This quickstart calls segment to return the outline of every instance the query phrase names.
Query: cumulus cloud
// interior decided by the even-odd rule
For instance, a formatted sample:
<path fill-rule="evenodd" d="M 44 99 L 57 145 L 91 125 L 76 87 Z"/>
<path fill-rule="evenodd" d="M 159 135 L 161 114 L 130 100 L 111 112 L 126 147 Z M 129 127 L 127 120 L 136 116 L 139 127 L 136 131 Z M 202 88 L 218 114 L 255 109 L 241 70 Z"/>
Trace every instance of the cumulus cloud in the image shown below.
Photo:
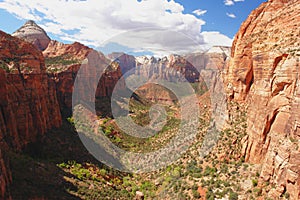
<path fill-rule="evenodd" d="M 164 49 L 178 51 L 184 49 L 190 49 L 188 40 L 179 41 L 181 36 L 177 36 L 183 34 L 188 38 L 200 45 L 208 45 L 201 31 L 201 26 L 206 23 L 192 14 L 187 14 L 183 13 L 184 7 L 173 0 L 149 0 L 135 1 L 113 0 L 108 1 L 104 0 L 73 0 L 67 1 L 53 0 L 49 1 L 31 0 L 3 0 L 0 4 L 0 8 L 4 9 L 17 17 L 21 19 L 33 19 L 49 33 L 55 34 L 58 38 L 69 41 L 78 41 L 87 45 L 100 46 L 105 46 L 108 42 L 113 42 L 136 49 L 138 45 L 145 50 L 150 44 L 153 49 Z M 150 30 L 167 30 L 164 34 L 158 34 Z M 125 39 L 123 37 L 126 32 L 130 32 L 127 36 L 133 38 Z M 181 34 L 168 34 L 168 30 L 176 32 Z M 144 29 L 149 32 L 140 31 Z M 130 34 L 135 31 L 137 34 Z M 195 47 L 196 50 L 202 47 Z M 214 41 L 210 41 L 213 46 Z"/>
<path fill-rule="evenodd" d="M 226 13 L 227 16 L 231 18 L 236 18 L 236 15 L 232 13 Z"/>
<path fill-rule="evenodd" d="M 235 2 L 242 2 L 245 0 L 224 0 L 224 4 L 227 6 L 230 6 L 235 4 Z"/>
<path fill-rule="evenodd" d="M 203 15 L 208 11 L 206 10 L 196 9 L 198 10 L 195 10 L 192 12 L 198 16 L 202 16 Z"/>
<path fill-rule="evenodd" d="M 224 35 L 219 32 L 215 31 L 216 32 L 209 32 L 205 31 L 200 34 L 203 36 L 204 40 L 207 45 L 207 48 L 211 48 L 212 46 L 212 44 L 216 46 L 232 46 L 233 39 L 231 39 Z"/>

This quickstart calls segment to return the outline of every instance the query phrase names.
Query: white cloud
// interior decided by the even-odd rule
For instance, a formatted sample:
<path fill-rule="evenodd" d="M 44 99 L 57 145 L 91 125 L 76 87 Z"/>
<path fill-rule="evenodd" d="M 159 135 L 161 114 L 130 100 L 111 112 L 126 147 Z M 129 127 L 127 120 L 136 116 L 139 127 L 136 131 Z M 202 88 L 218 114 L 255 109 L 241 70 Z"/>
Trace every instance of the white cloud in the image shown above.
<path fill-rule="evenodd" d="M 195 10 L 192 12 L 198 16 L 202 16 L 203 15 L 208 11 L 206 10 L 196 9 L 198 10 Z"/>
<path fill-rule="evenodd" d="M 209 48 L 213 46 L 232 46 L 233 39 L 231 39 L 224 35 L 219 32 L 215 31 L 216 32 L 209 32 L 205 31 L 200 34 L 203 36 L 204 40 L 207 45 L 207 48 Z"/>
<path fill-rule="evenodd" d="M 236 18 L 236 15 L 232 13 L 226 13 L 227 16 L 231 18 Z"/>
<path fill-rule="evenodd" d="M 152 46 L 153 51 L 161 53 L 161 50 L 154 49 L 165 49 L 168 51 L 180 51 L 184 49 L 191 50 L 190 41 L 181 37 L 178 33 L 184 34 L 198 44 L 207 45 L 200 28 L 206 22 L 191 14 L 183 14 L 184 7 L 173 0 L 147 0 L 140 1 L 108 0 L 88 0 L 84 1 L 80 0 L 68 1 L 53 0 L 49 1 L 31 0 L 3 0 L 0 4 L 0 8 L 4 9 L 21 19 L 33 19 L 49 33 L 55 34 L 58 38 L 70 41 L 78 41 L 87 45 L 100 46 L 104 46 L 108 40 L 112 42 L 117 41 L 120 45 L 124 45 L 131 48 L 147 50 L 146 47 Z M 123 38 L 127 31 L 129 31 L 128 37 L 133 37 L 121 40 L 116 37 Z M 151 30 L 169 30 L 159 33 Z M 196 50 L 202 47 L 192 47 Z M 110 38 L 114 38 L 114 41 Z M 146 29 L 146 31 L 141 30 Z"/>
<path fill-rule="evenodd" d="M 229 6 L 234 5 L 234 4 L 233 0 L 225 0 L 224 3 L 225 5 Z"/>
<path fill-rule="evenodd" d="M 224 4 L 227 6 L 230 6 L 235 4 L 235 2 L 242 2 L 245 0 L 224 0 Z"/>

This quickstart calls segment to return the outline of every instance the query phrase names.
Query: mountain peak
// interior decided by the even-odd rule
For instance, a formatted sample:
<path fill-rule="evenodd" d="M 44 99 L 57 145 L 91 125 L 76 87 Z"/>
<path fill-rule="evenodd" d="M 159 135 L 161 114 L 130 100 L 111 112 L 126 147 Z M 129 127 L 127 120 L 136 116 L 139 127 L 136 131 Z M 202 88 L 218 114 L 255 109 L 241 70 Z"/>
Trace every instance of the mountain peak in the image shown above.
<path fill-rule="evenodd" d="M 24 26 L 27 25 L 34 26 L 38 26 L 35 22 L 34 20 L 28 20 L 24 25 Z"/>
<path fill-rule="evenodd" d="M 32 20 L 28 20 L 25 24 L 11 35 L 25 40 L 35 45 L 38 49 L 43 51 L 43 50 L 47 48 L 48 45 L 51 40 L 48 36 L 46 32 Z"/>

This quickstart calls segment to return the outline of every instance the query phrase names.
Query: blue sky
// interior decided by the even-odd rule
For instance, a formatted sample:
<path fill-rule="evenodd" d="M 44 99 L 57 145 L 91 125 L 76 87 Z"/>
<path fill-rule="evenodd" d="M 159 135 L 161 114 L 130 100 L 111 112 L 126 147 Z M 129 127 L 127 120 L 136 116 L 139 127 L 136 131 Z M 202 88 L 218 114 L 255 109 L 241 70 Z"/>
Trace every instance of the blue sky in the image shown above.
<path fill-rule="evenodd" d="M 262 3 L 267 0 L 249 0 L 234 2 L 234 5 L 225 5 L 225 2 L 222 0 L 176 0 L 185 6 L 185 13 L 192 13 L 195 9 L 207 10 L 207 12 L 203 15 L 199 17 L 207 23 L 202 27 L 202 31 L 219 31 L 224 34 L 231 38 L 233 38 L 236 33 L 239 29 L 242 22 L 245 21 L 249 14 Z M 226 15 L 227 14 L 233 14 L 237 17 L 231 18 Z"/>
<path fill-rule="evenodd" d="M 42 27 L 43 27 L 51 38 L 57 40 L 67 43 L 78 41 L 89 46 L 96 47 L 106 53 L 121 50 L 138 54 L 153 52 L 153 54 L 161 54 L 160 49 L 182 53 L 181 50 L 189 46 L 186 50 L 195 51 L 215 45 L 230 45 L 235 34 L 238 30 L 241 24 L 247 17 L 253 9 L 257 8 L 265 0 L 137 0 L 112 0 L 108 1 L 100 0 L 63 1 L 55 0 L 50 1 L 32 0 L 0 0 L 0 29 L 8 33 L 12 33 L 25 22 L 30 19 L 34 20 Z M 191 45 L 191 39 L 202 47 L 201 48 Z M 179 34 L 183 33 L 188 37 L 185 39 Z M 151 30 L 164 29 L 164 32 Z M 137 29 L 145 29 L 141 31 L 132 31 Z M 174 42 L 180 38 L 181 42 Z"/>

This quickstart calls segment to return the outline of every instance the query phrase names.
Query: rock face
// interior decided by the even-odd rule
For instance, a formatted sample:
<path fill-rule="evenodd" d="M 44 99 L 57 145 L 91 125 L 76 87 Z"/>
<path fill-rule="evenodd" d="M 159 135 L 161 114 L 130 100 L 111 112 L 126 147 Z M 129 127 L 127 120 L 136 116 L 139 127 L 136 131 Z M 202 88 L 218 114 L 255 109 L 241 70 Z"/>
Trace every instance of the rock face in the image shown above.
<path fill-rule="evenodd" d="M 71 115 L 73 88 L 74 90 L 74 84 L 79 71 L 80 69 L 80 76 L 85 77 L 84 82 L 78 82 L 76 96 L 86 98 L 85 101 L 94 101 L 96 97 L 110 97 L 116 83 L 118 82 L 122 75 L 121 69 L 118 63 L 112 62 L 103 55 L 103 54 L 81 44 L 76 42 L 72 44 L 65 44 L 55 41 L 51 41 L 48 46 L 48 47 L 43 53 L 46 59 L 58 59 L 67 61 L 74 60 L 75 64 L 53 64 L 51 68 L 55 67 L 59 71 L 51 75 L 56 82 L 57 94 L 61 109 L 65 109 L 67 115 Z M 88 91 L 95 91 L 93 96 L 88 95 Z"/>
<path fill-rule="evenodd" d="M 36 141 L 38 137 L 42 135 L 48 130 L 54 127 L 59 127 L 61 124 L 61 118 L 54 81 L 48 78 L 45 70 L 44 59 L 41 53 L 31 44 L 0 31 L 0 94 L 0 133 L 1 149 L 10 148 L 19 151 L 29 143 Z M 5 191 L 6 185 L 11 180 L 8 169 L 5 170 L 5 163 L 0 156 L 0 165 L 1 170 L 4 174 L 0 176 L 1 182 L 1 189 L 0 194 L 3 198 L 7 196 Z M 0 155 L 2 154 L 0 149 Z"/>
<path fill-rule="evenodd" d="M 230 47 L 217 46 L 204 53 L 195 53 L 184 56 L 200 73 L 199 83 L 204 81 L 205 85 L 210 92 L 206 95 L 210 95 L 209 101 L 211 102 L 212 117 L 216 123 L 216 128 L 220 130 L 224 128 L 223 126 L 225 121 L 228 120 L 227 107 L 227 100 L 226 95 L 224 89 L 223 77 L 221 75 L 222 72 L 227 65 L 230 54 Z"/>
<path fill-rule="evenodd" d="M 136 66 L 135 73 L 136 75 L 145 77 L 149 79 L 162 79 L 170 81 L 175 81 L 178 79 L 185 79 L 190 82 L 195 82 L 199 80 L 199 71 L 189 62 L 184 57 L 176 55 L 170 55 L 170 56 L 157 59 L 153 57 L 149 58 L 145 57 L 138 57 L 136 60 Z"/>
<path fill-rule="evenodd" d="M 44 133 L 49 129 L 53 127 L 58 127 L 61 123 L 61 118 L 58 106 L 56 95 L 55 85 L 53 81 L 49 79 L 45 71 L 44 60 L 42 54 L 30 44 L 21 40 L 15 38 L 0 31 L 0 57 L 2 68 L 0 72 L 1 79 L 1 84 L 0 88 L 1 94 L 1 103 L 0 101 L 1 114 L 0 119 L 2 119 L 3 125 L 0 130 L 1 139 L 3 138 L 12 147 L 19 150 L 30 141 L 34 141 L 37 136 Z"/>
<path fill-rule="evenodd" d="M 85 59 L 92 50 L 92 49 L 77 42 L 76 42 L 72 44 L 64 44 L 60 42 L 53 40 L 51 41 L 50 41 L 46 48 L 43 52 L 44 57 L 47 58 L 51 58 L 56 57 L 63 56 L 67 59 L 70 59 L 82 61 L 84 59 Z"/>
<path fill-rule="evenodd" d="M 247 20 L 243 23 L 233 42 L 230 64 L 225 74 L 226 82 L 229 93 L 229 97 L 237 101 L 248 101 L 248 127 L 247 131 L 248 135 L 244 140 L 244 148 L 246 159 L 253 163 L 263 163 L 261 175 L 261 182 L 269 181 L 276 186 L 269 193 L 270 198 L 277 198 L 281 195 L 286 192 L 290 194 L 291 199 L 300 199 L 300 151 L 298 146 L 300 143 L 300 117 L 299 113 L 300 99 L 299 73 L 300 45 L 300 5 L 298 1 L 294 0 L 269 0 L 251 13 Z"/>
<path fill-rule="evenodd" d="M 130 70 L 136 67 L 136 58 L 134 56 L 122 53 L 121 52 L 117 53 L 116 52 L 108 55 L 107 56 L 111 61 L 115 61 L 119 63 L 123 74 L 124 74 Z"/>
<path fill-rule="evenodd" d="M 39 50 L 43 50 L 46 49 L 50 41 L 50 39 L 44 30 L 40 27 L 33 21 L 31 20 L 29 20 L 20 28 L 15 32 L 12 35 L 19 38 L 23 39 L 35 45 Z"/>
<path fill-rule="evenodd" d="M 4 151 L 3 153 L 0 147 L 0 150 L 0 185 L 0 197 L 1 199 L 5 199 L 10 200 L 11 198 L 9 188 L 9 184 L 10 184 L 12 180 L 11 173 L 9 169 L 8 162 L 4 155 L 3 156 Z M 1 145 L 3 145 L 2 143 Z"/>
<path fill-rule="evenodd" d="M 230 47 L 223 47 L 219 46 L 211 49 L 207 52 L 190 54 L 182 56 L 178 55 L 170 55 L 162 58 L 148 57 L 144 56 L 134 57 L 126 54 L 118 53 L 114 53 L 107 56 L 116 62 L 120 65 L 123 74 L 127 72 L 127 75 L 138 80 L 142 77 L 150 82 L 154 80 L 164 80 L 172 82 L 187 81 L 194 84 L 196 92 L 203 91 L 214 84 L 217 84 L 212 79 L 217 75 L 212 73 L 223 69 L 226 63 L 230 53 Z M 151 101 L 172 104 L 177 101 L 176 97 L 171 91 L 167 90 L 162 86 L 155 84 L 146 84 L 139 88 L 136 92 L 141 96 Z M 198 82 L 198 88 L 195 86 Z"/>
<path fill-rule="evenodd" d="M 57 41 L 51 41 L 48 46 L 43 52 L 43 54 L 46 60 L 55 59 L 59 61 L 56 62 L 50 64 L 46 62 L 47 68 L 51 68 L 56 69 L 57 73 L 50 74 L 54 80 L 55 80 L 58 100 L 62 111 L 67 112 L 66 115 L 71 115 L 72 101 L 72 95 L 74 82 L 78 71 L 81 65 L 81 63 L 88 55 L 91 51 L 93 50 L 79 43 L 68 44 L 64 44 Z M 75 62 L 69 62 L 72 64 L 64 64 L 64 61 L 69 61 L 72 60 Z M 95 71 L 90 70 L 90 73 L 95 73 Z"/>

